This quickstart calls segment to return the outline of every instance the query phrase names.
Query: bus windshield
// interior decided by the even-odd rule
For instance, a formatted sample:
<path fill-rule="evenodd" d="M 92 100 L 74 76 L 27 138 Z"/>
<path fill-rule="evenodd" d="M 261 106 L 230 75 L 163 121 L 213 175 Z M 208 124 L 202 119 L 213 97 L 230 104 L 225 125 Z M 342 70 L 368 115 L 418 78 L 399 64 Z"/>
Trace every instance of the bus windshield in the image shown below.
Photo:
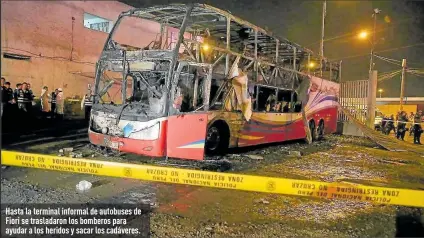
<path fill-rule="evenodd" d="M 99 105 L 96 107 L 107 108 L 113 111 L 121 111 L 122 114 L 138 116 L 158 117 L 164 115 L 165 111 L 165 102 L 166 98 L 165 81 L 169 68 L 171 56 L 171 51 L 165 40 L 161 39 L 160 24 L 152 21 L 147 21 L 139 18 L 128 16 L 121 16 L 118 20 L 112 31 L 99 61 L 96 76 L 96 87 Z"/>

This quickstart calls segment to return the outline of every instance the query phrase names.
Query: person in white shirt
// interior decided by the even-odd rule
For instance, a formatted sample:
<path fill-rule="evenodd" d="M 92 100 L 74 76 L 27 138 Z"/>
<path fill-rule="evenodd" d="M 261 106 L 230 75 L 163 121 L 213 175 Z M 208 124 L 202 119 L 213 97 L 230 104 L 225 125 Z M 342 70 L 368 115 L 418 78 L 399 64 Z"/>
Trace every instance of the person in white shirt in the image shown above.
<path fill-rule="evenodd" d="M 62 88 L 58 88 L 58 93 L 56 99 L 56 110 L 58 119 L 63 119 L 64 115 L 64 96 Z"/>

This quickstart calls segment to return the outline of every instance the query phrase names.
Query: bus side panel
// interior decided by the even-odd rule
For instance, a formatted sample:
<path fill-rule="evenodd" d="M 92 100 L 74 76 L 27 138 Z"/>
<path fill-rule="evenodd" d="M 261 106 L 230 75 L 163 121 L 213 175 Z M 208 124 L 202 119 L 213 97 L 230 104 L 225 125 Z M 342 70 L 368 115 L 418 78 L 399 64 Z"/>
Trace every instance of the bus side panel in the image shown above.
<path fill-rule="evenodd" d="M 249 146 L 263 144 L 283 141 L 287 139 L 287 135 L 290 133 L 291 129 L 290 123 L 291 119 L 291 114 L 273 113 L 253 112 L 251 120 L 244 125 L 239 136 L 238 146 L 242 147 L 245 146 Z"/>
<path fill-rule="evenodd" d="M 304 125 L 301 113 L 292 113 L 292 120 L 290 124 L 287 126 L 289 127 L 286 140 L 294 140 L 301 139 L 306 137 L 306 132 L 304 129 Z"/>
<path fill-rule="evenodd" d="M 171 116 L 168 118 L 167 133 L 167 149 L 166 147 L 168 157 L 185 159 L 196 160 L 203 160 L 204 156 L 204 152 L 205 142 L 207 127 L 207 122 L 208 122 L 206 113 L 195 113 L 191 114 L 186 114 Z"/>
<path fill-rule="evenodd" d="M 314 119 L 317 127 L 320 120 L 324 120 L 324 125 L 325 133 L 332 133 L 336 132 L 337 126 L 337 113 L 338 107 L 339 85 L 338 83 L 333 82 L 316 77 L 311 76 L 311 84 L 308 102 L 305 109 L 308 120 Z"/>

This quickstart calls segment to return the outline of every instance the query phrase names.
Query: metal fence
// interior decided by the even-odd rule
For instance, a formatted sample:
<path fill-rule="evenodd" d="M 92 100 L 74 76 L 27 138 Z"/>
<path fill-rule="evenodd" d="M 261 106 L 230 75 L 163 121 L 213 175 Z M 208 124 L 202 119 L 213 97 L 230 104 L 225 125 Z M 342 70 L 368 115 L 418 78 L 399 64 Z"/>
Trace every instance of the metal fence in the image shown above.
<path fill-rule="evenodd" d="M 368 80 L 358 80 L 356 81 L 349 81 L 340 83 L 339 102 L 340 106 L 348 110 L 355 118 L 364 123 L 366 122 L 367 116 L 367 102 L 369 82 Z M 349 121 L 348 117 L 344 113 L 340 111 L 338 116 L 338 120 L 343 122 L 344 121 Z"/>

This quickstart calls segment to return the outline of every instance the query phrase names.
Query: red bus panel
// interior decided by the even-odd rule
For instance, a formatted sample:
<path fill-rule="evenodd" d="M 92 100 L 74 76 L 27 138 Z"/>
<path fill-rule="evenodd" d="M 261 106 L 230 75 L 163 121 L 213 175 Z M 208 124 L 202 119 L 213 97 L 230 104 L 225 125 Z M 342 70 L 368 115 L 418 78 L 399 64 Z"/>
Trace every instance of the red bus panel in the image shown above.
<path fill-rule="evenodd" d="M 168 118 L 167 135 L 167 157 L 186 159 L 195 160 L 203 160 L 204 156 L 205 136 L 206 138 L 207 122 L 208 122 L 206 113 L 198 113 L 194 114 L 186 114 L 171 116 Z"/>

